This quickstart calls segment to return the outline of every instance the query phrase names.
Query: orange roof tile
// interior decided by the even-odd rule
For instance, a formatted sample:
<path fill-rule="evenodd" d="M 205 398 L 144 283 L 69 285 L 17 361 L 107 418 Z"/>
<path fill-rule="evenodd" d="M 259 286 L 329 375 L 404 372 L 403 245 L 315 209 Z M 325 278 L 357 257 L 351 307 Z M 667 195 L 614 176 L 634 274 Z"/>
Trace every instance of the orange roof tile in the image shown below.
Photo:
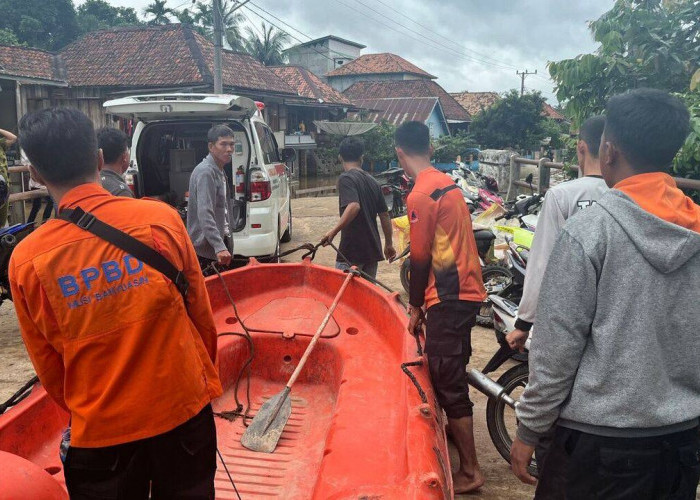
<path fill-rule="evenodd" d="M 306 68 L 295 66 L 278 66 L 274 67 L 269 67 L 272 71 L 301 96 L 317 100 L 322 99 L 325 103 L 351 106 L 352 102 L 345 96 L 324 82 L 317 76 Z"/>
<path fill-rule="evenodd" d="M 438 78 L 421 69 L 399 56 L 391 53 L 380 53 L 378 54 L 367 54 L 359 57 L 328 73 L 326 76 L 331 77 L 337 76 L 367 74 L 384 74 L 407 73 L 433 79 Z"/>

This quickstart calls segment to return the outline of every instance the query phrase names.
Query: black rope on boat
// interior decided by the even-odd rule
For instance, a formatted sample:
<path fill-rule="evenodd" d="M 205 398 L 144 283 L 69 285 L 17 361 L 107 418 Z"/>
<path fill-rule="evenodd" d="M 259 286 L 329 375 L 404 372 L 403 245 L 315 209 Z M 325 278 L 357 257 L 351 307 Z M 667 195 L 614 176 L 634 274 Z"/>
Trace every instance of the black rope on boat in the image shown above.
<path fill-rule="evenodd" d="M 247 340 L 249 348 L 249 356 L 239 372 L 234 385 L 234 398 L 236 405 L 236 409 L 232 410 L 213 413 L 218 417 L 233 421 L 239 416 L 243 416 L 243 424 L 247 427 L 247 420 L 253 418 L 249 414 L 251 408 L 250 387 L 250 368 L 255 356 L 255 350 L 254 345 L 250 331 L 246 326 L 239 314 L 237 307 L 231 295 L 225 280 L 214 263 L 209 266 L 216 273 L 222 284 L 225 293 L 234 311 L 235 316 L 245 333 L 235 332 L 220 332 L 218 336 L 234 335 L 243 337 Z M 246 406 L 244 407 L 238 398 L 238 392 L 241 379 L 244 373 L 246 374 Z"/>
<path fill-rule="evenodd" d="M 26 383 L 6 401 L 0 405 L 0 415 L 4 413 L 8 409 L 13 406 L 14 406 L 26 398 L 31 394 L 31 390 L 35 383 L 36 383 L 40 380 L 35 376 Z"/>
<path fill-rule="evenodd" d="M 420 384 L 414 375 L 408 368 L 414 366 L 423 366 L 423 360 L 417 360 L 419 361 L 407 362 L 401 364 L 401 368 L 403 372 L 407 375 L 412 382 L 416 388 L 423 404 L 428 404 L 428 399 L 425 393 Z"/>
<path fill-rule="evenodd" d="M 364 278 L 372 283 L 381 287 L 391 293 L 394 293 L 394 290 L 389 287 L 378 280 L 370 276 L 361 270 L 358 269 L 359 274 Z M 332 242 L 327 243 L 332 249 L 336 251 L 338 256 L 349 266 L 353 265 Z M 398 300 L 404 307 L 405 305 L 403 301 L 399 295 Z"/>
<path fill-rule="evenodd" d="M 275 261 L 279 262 L 281 258 L 302 250 L 306 250 L 306 253 L 302 255 L 302 260 L 307 257 L 310 257 L 312 261 L 320 245 L 316 245 L 307 242 L 296 247 L 282 252 L 277 252 L 268 257 L 265 257 L 266 260 Z M 231 262 L 236 262 L 245 263 L 249 262 L 249 257 L 232 257 Z"/>
<path fill-rule="evenodd" d="M 242 499 L 238 491 L 234 481 L 230 473 L 221 453 L 217 447 L 216 451 L 222 463 L 230 481 L 239 500 L 243 500 Z"/>

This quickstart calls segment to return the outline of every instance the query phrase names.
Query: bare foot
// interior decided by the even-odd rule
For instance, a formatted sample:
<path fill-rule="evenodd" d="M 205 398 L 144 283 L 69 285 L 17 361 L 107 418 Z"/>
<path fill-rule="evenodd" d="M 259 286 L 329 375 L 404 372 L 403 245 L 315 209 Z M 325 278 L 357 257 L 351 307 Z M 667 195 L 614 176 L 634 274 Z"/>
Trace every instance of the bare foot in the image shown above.
<path fill-rule="evenodd" d="M 482 487 L 485 482 L 485 479 L 481 471 L 477 469 L 473 476 L 469 476 L 460 471 L 453 474 L 453 478 L 454 494 L 466 494 L 475 492 Z"/>

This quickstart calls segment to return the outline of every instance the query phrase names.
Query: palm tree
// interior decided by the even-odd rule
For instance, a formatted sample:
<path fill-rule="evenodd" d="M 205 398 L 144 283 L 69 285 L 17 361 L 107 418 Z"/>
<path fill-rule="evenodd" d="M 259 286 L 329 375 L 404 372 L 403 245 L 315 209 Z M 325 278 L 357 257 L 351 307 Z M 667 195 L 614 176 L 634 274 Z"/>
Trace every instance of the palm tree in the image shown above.
<path fill-rule="evenodd" d="M 245 43 L 246 51 L 256 59 L 265 65 L 277 65 L 284 64 L 285 58 L 283 53 L 284 47 L 289 42 L 289 35 L 282 31 L 276 30 L 271 26 L 267 26 L 262 21 L 262 38 L 248 26 L 246 29 L 248 37 Z"/>
<path fill-rule="evenodd" d="M 229 0 L 220 0 L 222 12 L 222 20 L 224 37 L 230 48 L 237 51 L 241 51 L 245 50 L 243 37 L 241 36 L 239 24 L 243 21 L 244 17 L 241 13 L 235 11 L 235 1 L 229 3 Z M 212 5 L 209 1 L 205 2 L 200 1 L 196 5 L 197 12 L 193 15 L 197 25 L 198 31 L 211 40 L 213 40 L 214 25 Z"/>
<path fill-rule="evenodd" d="M 167 16 L 174 15 L 175 13 L 172 8 L 165 7 L 167 0 L 155 0 L 145 8 L 143 12 L 145 17 L 152 16 L 154 17 L 147 22 L 150 25 L 171 24 L 171 19 Z"/>

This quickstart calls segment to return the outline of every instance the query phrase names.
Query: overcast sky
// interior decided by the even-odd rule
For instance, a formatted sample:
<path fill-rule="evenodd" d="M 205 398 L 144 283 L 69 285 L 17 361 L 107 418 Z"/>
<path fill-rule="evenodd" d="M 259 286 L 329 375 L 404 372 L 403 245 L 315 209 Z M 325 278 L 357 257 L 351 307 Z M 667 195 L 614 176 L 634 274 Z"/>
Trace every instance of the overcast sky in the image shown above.
<path fill-rule="evenodd" d="M 437 77 L 439 82 L 448 92 L 469 91 L 505 91 L 512 88 L 520 88 L 520 80 L 515 70 L 539 71 L 537 75 L 528 76 L 525 82 L 526 88 L 541 90 L 550 103 L 556 103 L 546 67 L 547 61 L 555 61 L 593 51 L 596 46 L 586 25 L 613 6 L 614 0 L 589 0 L 582 2 L 563 0 L 254 0 L 240 11 L 259 27 L 261 18 L 251 12 L 256 11 L 303 42 L 331 34 L 367 45 L 362 53 L 391 52 L 401 56 Z M 111 4 L 136 8 L 140 15 L 150 0 L 108 0 Z M 191 0 L 167 0 L 170 8 L 183 8 L 191 5 Z M 264 9 L 299 31 L 295 31 L 256 8 Z"/>

